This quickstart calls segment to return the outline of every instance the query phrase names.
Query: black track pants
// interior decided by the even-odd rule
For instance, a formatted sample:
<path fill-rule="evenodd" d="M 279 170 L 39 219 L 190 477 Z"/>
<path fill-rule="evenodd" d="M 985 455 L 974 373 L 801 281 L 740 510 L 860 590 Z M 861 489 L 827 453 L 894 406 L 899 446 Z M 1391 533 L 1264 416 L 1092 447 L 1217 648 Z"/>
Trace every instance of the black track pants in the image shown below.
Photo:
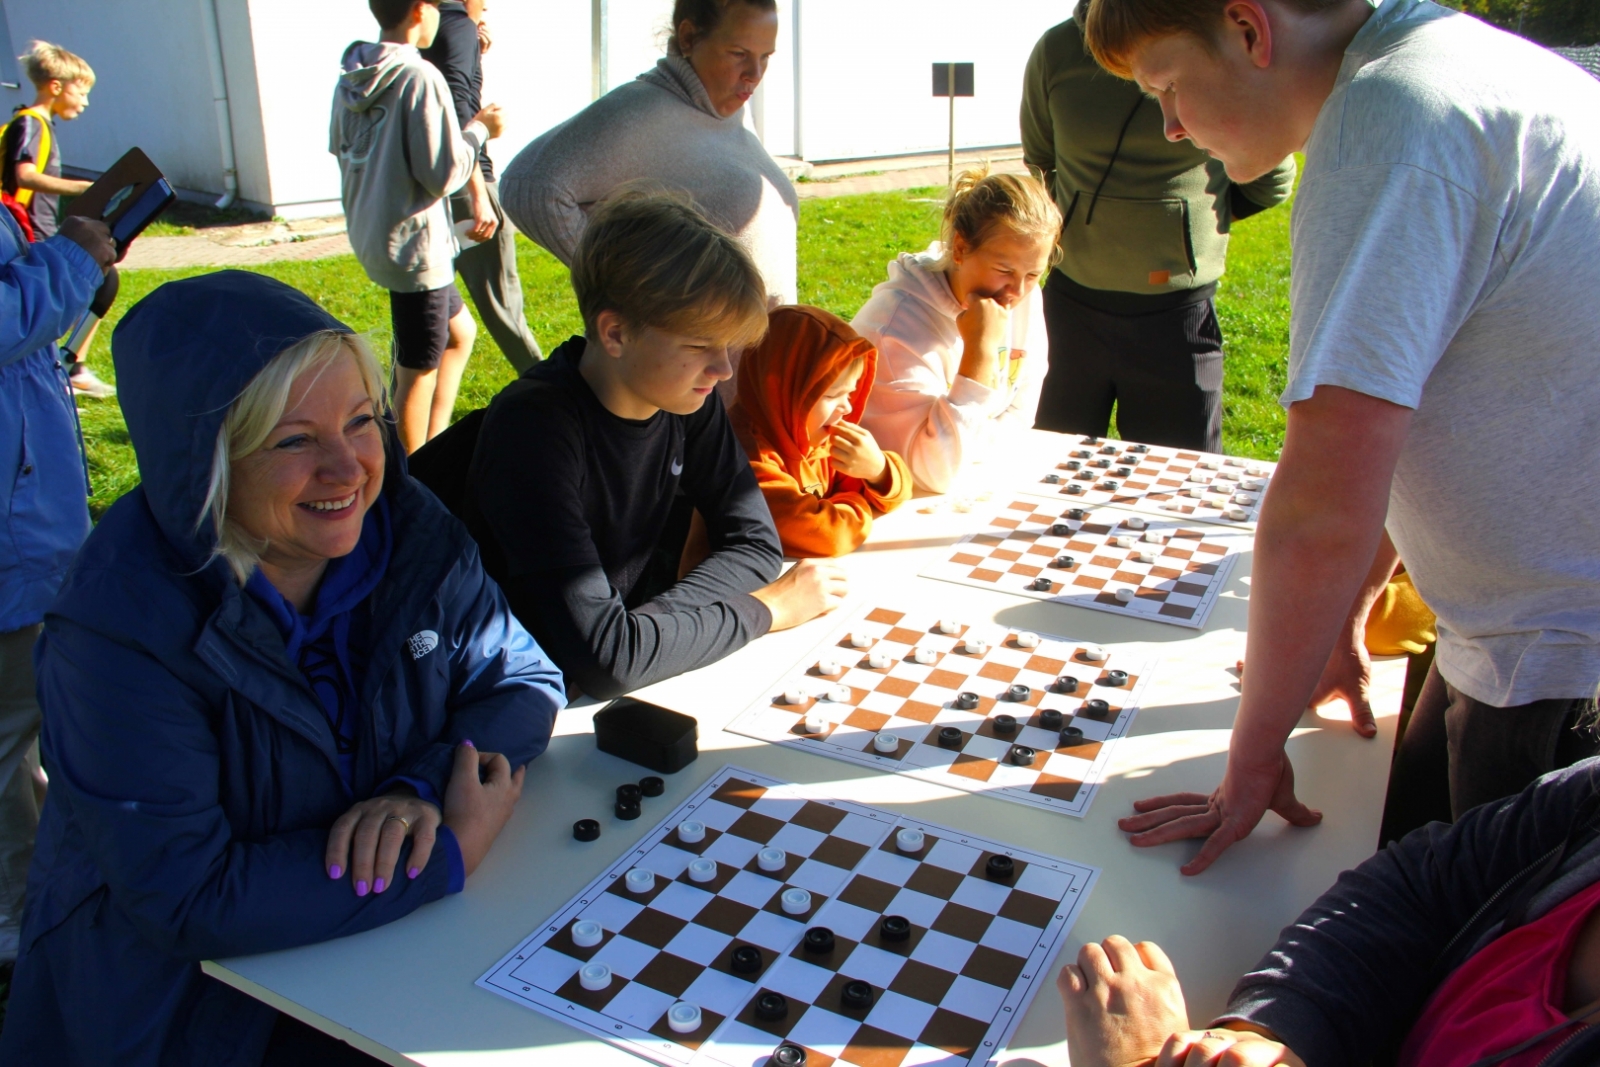
<path fill-rule="evenodd" d="M 1093 309 L 1068 296 L 1054 271 L 1044 290 L 1045 318 L 1049 341 L 1049 367 L 1036 417 L 1035 427 L 1058 432 L 1103 435 L 1107 430 L 1115 401 L 1119 434 L 1123 439 L 1167 446 L 1221 452 L 1223 363 L 1222 334 L 1211 299 L 1145 315 L 1117 315 Z"/>

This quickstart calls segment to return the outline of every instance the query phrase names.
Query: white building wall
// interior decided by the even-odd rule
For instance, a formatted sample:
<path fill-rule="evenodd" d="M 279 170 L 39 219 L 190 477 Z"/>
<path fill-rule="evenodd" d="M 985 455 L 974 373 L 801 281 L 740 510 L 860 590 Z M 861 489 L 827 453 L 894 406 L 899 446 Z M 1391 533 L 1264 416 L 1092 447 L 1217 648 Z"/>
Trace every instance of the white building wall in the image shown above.
<path fill-rule="evenodd" d="M 607 91 L 635 79 L 637 75 L 653 67 L 664 52 L 673 3 L 669 0 L 604 0 L 607 19 L 607 84 L 603 87 Z"/>
<path fill-rule="evenodd" d="M 975 97 L 956 100 L 956 147 L 1006 146 L 1021 142 L 1018 118 L 1024 67 L 1033 47 L 1045 30 L 1071 15 L 1071 0 L 983 0 L 980 13 L 969 0 L 787 0 L 799 5 L 801 68 L 801 133 L 804 158 L 815 161 L 895 155 L 944 150 L 948 144 L 949 100 L 932 96 L 931 70 L 933 62 L 974 62 Z"/>
<path fill-rule="evenodd" d="M 84 57 L 98 75 L 89 108 L 77 120 L 56 127 L 65 164 L 103 170 L 134 144 L 144 149 L 178 187 L 221 191 L 221 156 L 198 0 L 2 0 L 14 47 L 23 52 L 36 37 L 57 43 Z M 33 90 L 24 76 L 21 89 L 0 89 L 0 102 L 8 116 L 13 107 L 32 102 Z"/>
<path fill-rule="evenodd" d="M 98 172 L 136 143 L 184 190 L 216 197 L 223 192 L 222 153 L 212 99 L 200 5 L 215 2 L 222 41 L 241 201 L 291 218 L 338 210 L 337 162 L 327 153 L 328 114 L 340 56 L 351 40 L 375 37 L 375 26 L 362 0 L 0 0 L 18 50 L 37 37 L 58 42 L 88 59 L 99 77 L 89 110 L 59 131 L 66 164 Z M 772 153 L 820 161 L 939 151 L 947 145 L 947 101 L 930 96 L 933 61 L 974 62 L 976 97 L 957 101 L 957 147 L 1017 144 L 1022 70 L 1036 39 L 1070 12 L 1069 0 L 986 0 L 983 19 L 973 19 L 970 0 L 781 0 L 779 47 L 749 117 Z M 606 11 L 605 88 L 615 88 L 652 66 L 661 53 L 672 0 L 495 0 L 487 16 L 497 42 L 485 58 L 484 99 L 507 108 L 507 132 L 490 146 L 491 157 L 502 167 L 531 139 L 587 105 L 593 93 L 592 11 Z M 32 99 L 30 87 L 0 90 L 6 110 Z"/>
<path fill-rule="evenodd" d="M 215 0 L 215 7 L 234 148 L 239 200 L 246 206 L 272 212 L 273 194 L 268 166 L 262 104 L 257 77 L 249 0 Z M 197 198 L 219 198 L 225 189 L 219 132 L 217 153 L 203 160 L 203 176 L 198 180 L 176 184 Z M 193 121 L 217 130 L 217 110 L 213 102 L 209 109 L 195 115 Z M 208 0 L 188 0 L 196 9 Z M 94 169 L 102 169 L 107 163 L 101 162 Z M 165 160 L 153 156 L 164 167 Z M 204 61 L 201 53 L 195 59 Z"/>
<path fill-rule="evenodd" d="M 791 2 L 780 6 L 780 28 L 776 52 L 770 61 L 767 73 L 751 102 L 756 127 L 769 151 L 778 156 L 795 156 L 797 152 L 794 135 L 795 97 L 795 43 L 794 28 L 795 8 Z"/>
<path fill-rule="evenodd" d="M 486 17 L 496 42 L 484 58 L 484 103 L 500 103 L 507 111 L 507 127 L 502 137 L 490 143 L 490 156 L 501 169 L 534 137 L 582 109 L 591 101 L 591 0 L 491 0 Z"/>
<path fill-rule="evenodd" d="M 363 2 L 321 0 L 244 0 L 247 7 L 269 198 L 277 214 L 290 217 L 339 213 L 339 173 L 336 159 L 327 151 L 331 103 L 342 51 L 351 41 L 374 38 L 375 25 Z M 229 69 L 230 99 L 234 91 L 234 69 Z M 313 35 L 306 32 L 307 26 L 317 27 Z M 233 115 L 248 109 L 234 106 Z"/>
<path fill-rule="evenodd" d="M 336 159 L 327 151 L 329 115 L 341 55 L 351 41 L 375 38 L 377 27 L 361 0 L 223 0 L 230 3 L 247 3 L 269 198 L 276 213 L 289 217 L 339 212 L 339 177 Z M 509 117 L 504 135 L 490 144 L 490 157 L 503 166 L 524 143 L 590 102 L 589 11 L 580 0 L 536 4 L 523 0 L 494 4 L 490 24 L 497 42 L 485 56 L 484 101 L 501 103 Z"/>

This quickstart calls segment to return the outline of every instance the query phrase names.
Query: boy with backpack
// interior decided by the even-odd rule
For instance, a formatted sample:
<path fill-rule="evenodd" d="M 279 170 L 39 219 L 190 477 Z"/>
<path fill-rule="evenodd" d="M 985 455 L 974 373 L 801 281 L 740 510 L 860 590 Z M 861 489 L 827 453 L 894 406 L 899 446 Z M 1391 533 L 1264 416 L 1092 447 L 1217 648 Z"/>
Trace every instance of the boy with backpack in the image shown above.
<path fill-rule="evenodd" d="M 36 92 L 33 104 L 16 110 L 11 121 L 0 129 L 0 197 L 30 242 L 44 240 L 58 233 L 61 197 L 82 195 L 92 182 L 62 178 L 59 145 L 55 137 L 54 122 L 75 120 L 87 107 L 96 76 L 86 61 L 61 46 L 37 40 L 20 60 Z M 115 396 L 116 388 L 98 379 L 82 360 L 68 365 L 69 378 L 75 394 L 96 398 Z"/>

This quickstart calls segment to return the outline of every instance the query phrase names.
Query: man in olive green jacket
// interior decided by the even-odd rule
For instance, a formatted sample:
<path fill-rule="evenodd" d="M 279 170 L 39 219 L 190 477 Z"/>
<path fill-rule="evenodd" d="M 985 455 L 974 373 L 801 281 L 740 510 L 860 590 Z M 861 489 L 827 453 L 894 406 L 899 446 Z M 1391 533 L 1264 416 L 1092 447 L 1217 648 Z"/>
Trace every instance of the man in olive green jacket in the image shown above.
<path fill-rule="evenodd" d="M 1247 186 L 1230 183 L 1222 164 L 1186 140 L 1167 141 L 1160 105 L 1134 85 L 1102 70 L 1085 47 L 1080 27 L 1087 0 L 1081 0 L 1073 18 L 1048 30 L 1035 47 L 1026 69 L 1021 118 L 1024 159 L 1050 186 L 1064 217 L 1061 258 L 1044 290 L 1050 362 L 1036 418 L 1039 429 L 1100 435 L 1106 432 L 1115 401 L 1120 435 L 1128 439 L 1169 446 L 1221 451 L 1222 337 L 1212 297 L 1224 268 L 1230 222 L 1284 202 L 1292 191 L 1296 167 L 1292 158 Z"/>

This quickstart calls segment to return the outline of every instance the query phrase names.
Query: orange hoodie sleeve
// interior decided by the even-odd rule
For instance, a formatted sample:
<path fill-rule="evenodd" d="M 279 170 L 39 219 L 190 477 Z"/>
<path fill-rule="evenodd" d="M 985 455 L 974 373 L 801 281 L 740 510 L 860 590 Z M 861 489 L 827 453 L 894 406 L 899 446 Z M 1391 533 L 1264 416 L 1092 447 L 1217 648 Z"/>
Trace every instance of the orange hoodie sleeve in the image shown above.
<path fill-rule="evenodd" d="M 908 462 L 895 451 L 883 450 L 890 473 L 890 482 L 886 489 L 880 493 L 868 484 L 856 482 L 861 486 L 861 495 L 876 514 L 884 514 L 894 510 L 911 500 L 914 492 L 914 486 Z"/>
<path fill-rule="evenodd" d="M 751 467 L 771 512 L 786 557 L 832 557 L 847 554 L 861 545 L 870 532 L 874 509 L 865 494 L 851 491 L 834 492 L 825 497 L 806 492 L 773 452 L 763 450 L 758 458 L 751 460 Z M 909 482 L 909 473 L 897 473 L 897 479 L 903 477 Z"/>

